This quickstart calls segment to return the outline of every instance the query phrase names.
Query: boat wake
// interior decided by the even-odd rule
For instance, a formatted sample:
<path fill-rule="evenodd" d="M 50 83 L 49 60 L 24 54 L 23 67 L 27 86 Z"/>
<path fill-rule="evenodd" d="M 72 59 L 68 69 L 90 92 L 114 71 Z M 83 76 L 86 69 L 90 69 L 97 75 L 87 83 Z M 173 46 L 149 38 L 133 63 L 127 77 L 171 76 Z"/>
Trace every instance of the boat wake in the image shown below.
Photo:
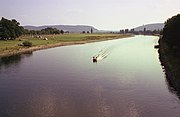
<path fill-rule="evenodd" d="M 92 59 L 93 59 L 93 62 L 96 62 L 104 59 L 107 58 L 110 53 L 109 49 L 107 48 L 108 49 L 103 49 L 98 52 L 98 54 L 94 55 Z"/>

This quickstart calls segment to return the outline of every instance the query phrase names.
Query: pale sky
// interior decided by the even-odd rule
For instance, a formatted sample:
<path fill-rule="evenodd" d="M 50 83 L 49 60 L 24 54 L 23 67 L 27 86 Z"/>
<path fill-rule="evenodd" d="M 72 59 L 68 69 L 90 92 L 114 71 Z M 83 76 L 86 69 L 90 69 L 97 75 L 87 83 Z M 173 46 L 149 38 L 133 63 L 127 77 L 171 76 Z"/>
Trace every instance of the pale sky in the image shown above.
<path fill-rule="evenodd" d="M 157 23 L 163 23 L 169 18 L 176 14 L 180 13 L 180 0 L 0 0 L 0 16 L 10 19 L 15 19 L 21 23 L 21 25 L 34 25 L 34 26 L 59 24 L 64 25 L 89 25 L 94 27 L 100 30 L 117 30 L 125 28 L 133 28 L 144 24 Z"/>

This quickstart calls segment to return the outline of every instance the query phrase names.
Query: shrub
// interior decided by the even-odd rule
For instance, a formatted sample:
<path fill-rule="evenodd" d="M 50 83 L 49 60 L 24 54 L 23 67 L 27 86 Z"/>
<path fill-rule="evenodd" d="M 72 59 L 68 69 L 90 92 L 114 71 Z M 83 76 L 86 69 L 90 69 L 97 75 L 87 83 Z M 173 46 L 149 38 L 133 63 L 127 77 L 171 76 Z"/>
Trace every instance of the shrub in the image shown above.
<path fill-rule="evenodd" d="M 31 47 L 32 46 L 32 42 L 26 41 L 24 41 L 23 44 L 23 46 Z"/>

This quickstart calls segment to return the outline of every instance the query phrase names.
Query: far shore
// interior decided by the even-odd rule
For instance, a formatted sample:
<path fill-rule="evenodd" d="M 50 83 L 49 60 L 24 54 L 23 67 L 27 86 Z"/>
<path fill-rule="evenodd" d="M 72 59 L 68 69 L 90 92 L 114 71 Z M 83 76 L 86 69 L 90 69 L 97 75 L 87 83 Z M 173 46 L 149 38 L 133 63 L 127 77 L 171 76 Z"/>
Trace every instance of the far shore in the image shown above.
<path fill-rule="evenodd" d="M 51 48 L 63 46 L 73 45 L 82 44 L 90 43 L 95 42 L 110 40 L 116 39 L 125 38 L 132 36 L 133 35 L 116 35 L 118 34 L 111 36 L 113 35 L 109 36 L 100 34 L 102 35 L 100 37 L 99 35 L 97 36 L 98 35 L 94 36 L 95 35 L 90 36 L 88 35 L 85 40 L 83 37 L 83 39 L 75 40 L 66 41 L 58 42 L 50 44 L 34 45 L 31 47 L 21 47 L 16 49 L 12 49 L 8 50 L 8 49 L 1 52 L 0 53 L 0 57 L 12 56 L 13 55 L 21 54 L 29 52 L 31 52 L 39 50 Z M 83 35 L 82 33 L 81 35 Z"/>

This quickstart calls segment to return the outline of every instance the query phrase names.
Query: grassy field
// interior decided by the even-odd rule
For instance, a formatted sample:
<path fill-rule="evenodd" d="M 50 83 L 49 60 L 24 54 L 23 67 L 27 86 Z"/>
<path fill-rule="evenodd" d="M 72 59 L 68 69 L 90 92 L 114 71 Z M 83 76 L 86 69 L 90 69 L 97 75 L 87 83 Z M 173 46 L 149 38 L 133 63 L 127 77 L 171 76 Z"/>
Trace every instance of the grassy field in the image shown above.
<path fill-rule="evenodd" d="M 40 47 L 38 48 L 49 46 L 49 45 L 53 46 L 53 44 L 57 46 L 57 44 L 68 45 L 72 44 L 85 43 L 99 41 L 108 40 L 112 39 L 123 38 L 131 36 L 131 35 L 113 34 L 65 34 L 61 35 L 44 35 L 41 37 L 46 38 L 49 40 L 44 40 L 39 38 L 35 38 L 32 36 L 23 36 L 14 40 L 7 40 L 9 41 L 0 40 L 0 56 L 5 56 L 12 52 L 15 53 L 22 50 L 27 50 L 33 47 Z M 31 41 L 33 46 L 29 48 L 21 46 L 19 46 L 17 45 L 25 41 Z"/>

